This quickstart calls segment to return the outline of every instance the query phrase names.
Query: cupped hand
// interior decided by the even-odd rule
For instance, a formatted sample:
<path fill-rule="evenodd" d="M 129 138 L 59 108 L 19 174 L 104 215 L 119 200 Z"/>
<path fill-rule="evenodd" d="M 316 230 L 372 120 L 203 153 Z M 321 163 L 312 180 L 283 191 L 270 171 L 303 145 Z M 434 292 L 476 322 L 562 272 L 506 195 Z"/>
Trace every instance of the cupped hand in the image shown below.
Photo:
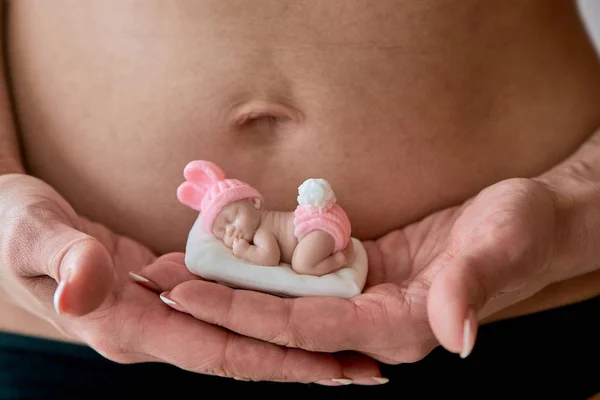
<path fill-rule="evenodd" d="M 147 265 L 182 265 L 176 254 L 157 258 L 144 246 L 81 217 L 51 187 L 34 177 L 15 174 L 0 176 L 0 289 L 15 303 L 54 325 L 66 335 L 87 344 L 109 359 L 123 364 L 149 361 L 169 363 L 190 371 L 242 379 L 301 382 L 321 381 L 326 384 L 344 384 L 346 375 L 381 376 L 377 364 L 365 357 L 342 355 L 337 357 L 284 347 L 231 332 L 175 310 L 164 303 L 153 293 L 132 280 L 131 276 L 140 280 L 134 273 Z M 142 285 L 152 285 L 142 279 Z M 247 324 L 253 324 L 250 315 Z"/>
<path fill-rule="evenodd" d="M 364 242 L 368 253 L 369 271 L 366 288 L 362 294 L 350 299 L 322 297 L 284 298 L 252 291 L 236 289 L 197 279 L 178 278 L 166 279 L 186 267 L 182 264 L 170 266 L 170 271 L 152 266 L 140 272 L 164 290 L 163 297 L 172 307 L 205 322 L 222 326 L 240 334 L 281 345 L 314 351 L 333 352 L 350 350 L 365 354 L 385 363 L 402 363 L 418 361 L 440 344 L 452 352 L 467 356 L 474 345 L 479 320 L 501 309 L 532 295 L 550 282 L 551 264 L 558 262 L 558 242 L 562 215 L 558 196 L 541 183 L 525 179 L 510 179 L 491 186 L 460 206 L 445 209 L 405 228 L 391 233 L 375 241 Z"/>

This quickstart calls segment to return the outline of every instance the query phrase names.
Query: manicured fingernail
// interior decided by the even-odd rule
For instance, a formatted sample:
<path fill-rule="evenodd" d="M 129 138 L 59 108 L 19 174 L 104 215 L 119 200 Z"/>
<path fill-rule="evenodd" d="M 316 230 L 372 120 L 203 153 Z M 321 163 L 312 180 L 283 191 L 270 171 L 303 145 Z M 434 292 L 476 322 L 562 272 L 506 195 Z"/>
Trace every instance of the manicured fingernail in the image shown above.
<path fill-rule="evenodd" d="M 144 277 L 135 273 L 131 272 L 129 272 L 129 274 L 134 281 L 144 287 L 154 292 L 160 292 L 161 289 L 155 283 Z"/>
<path fill-rule="evenodd" d="M 384 377 L 373 377 L 372 379 L 379 383 L 380 384 L 384 384 L 389 382 L 389 379 Z"/>
<path fill-rule="evenodd" d="M 389 380 L 389 379 L 382 377 L 366 377 L 362 378 L 355 378 L 353 382 L 358 385 L 377 385 L 384 384 L 390 381 Z"/>
<path fill-rule="evenodd" d="M 160 294 L 160 299 L 166 304 L 172 306 L 177 306 L 178 304 L 174 301 L 167 297 L 169 292 L 164 292 Z"/>
<path fill-rule="evenodd" d="M 348 385 L 353 383 L 353 380 L 349 379 L 332 379 L 332 381 L 343 384 L 344 385 Z"/>
<path fill-rule="evenodd" d="M 467 317 L 464 322 L 463 327 L 463 348 L 460 357 L 464 359 L 469 356 L 474 346 L 474 335 L 477 323 L 474 311 L 470 310 Z"/>
<path fill-rule="evenodd" d="M 349 385 L 353 383 L 353 380 L 349 379 L 341 378 L 336 378 L 332 379 L 328 379 L 315 382 L 318 384 L 329 386 L 334 386 Z"/>
<path fill-rule="evenodd" d="M 60 277 L 60 281 L 55 292 L 53 300 L 53 304 L 55 311 L 59 314 L 63 314 L 63 310 L 60 309 L 61 298 L 65 288 L 69 280 L 71 273 L 71 268 L 65 270 L 64 274 Z"/>
<path fill-rule="evenodd" d="M 180 304 L 173 300 L 169 297 L 170 292 L 162 292 L 159 296 L 162 301 L 170 307 L 180 312 L 187 313 L 188 313 L 186 309 Z"/>

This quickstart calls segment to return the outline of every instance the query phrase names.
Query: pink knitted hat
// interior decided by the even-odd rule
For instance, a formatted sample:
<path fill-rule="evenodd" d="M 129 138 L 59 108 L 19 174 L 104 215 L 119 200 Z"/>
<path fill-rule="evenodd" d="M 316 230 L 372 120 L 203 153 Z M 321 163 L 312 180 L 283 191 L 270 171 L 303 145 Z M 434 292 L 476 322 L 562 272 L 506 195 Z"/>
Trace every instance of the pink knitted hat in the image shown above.
<path fill-rule="evenodd" d="M 215 220 L 225 206 L 239 200 L 254 198 L 262 198 L 261 194 L 255 189 L 246 183 L 236 179 L 227 179 L 223 170 L 215 164 L 209 161 L 199 160 L 188 163 L 184 170 L 184 176 L 186 181 L 179 186 L 177 190 L 177 197 L 180 202 L 201 213 L 203 229 L 207 232 L 212 232 L 212 228 Z"/>

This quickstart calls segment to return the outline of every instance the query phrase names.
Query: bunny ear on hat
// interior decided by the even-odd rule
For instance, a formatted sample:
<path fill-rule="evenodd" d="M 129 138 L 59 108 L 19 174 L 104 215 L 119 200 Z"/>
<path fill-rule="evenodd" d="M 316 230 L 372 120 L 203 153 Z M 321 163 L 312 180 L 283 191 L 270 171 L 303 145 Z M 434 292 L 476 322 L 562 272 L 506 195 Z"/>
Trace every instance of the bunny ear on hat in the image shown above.
<path fill-rule="evenodd" d="M 199 186 L 203 186 L 210 185 L 219 181 L 226 179 L 226 176 L 223 170 L 218 166 L 210 161 L 200 160 L 189 162 L 184 169 L 184 176 L 186 180 Z"/>
<path fill-rule="evenodd" d="M 184 176 L 186 181 L 177 188 L 177 197 L 180 202 L 197 211 L 201 211 L 202 202 L 206 193 L 213 184 L 226 179 L 226 175 L 222 169 L 212 162 L 201 160 L 189 162 L 184 169 Z"/>

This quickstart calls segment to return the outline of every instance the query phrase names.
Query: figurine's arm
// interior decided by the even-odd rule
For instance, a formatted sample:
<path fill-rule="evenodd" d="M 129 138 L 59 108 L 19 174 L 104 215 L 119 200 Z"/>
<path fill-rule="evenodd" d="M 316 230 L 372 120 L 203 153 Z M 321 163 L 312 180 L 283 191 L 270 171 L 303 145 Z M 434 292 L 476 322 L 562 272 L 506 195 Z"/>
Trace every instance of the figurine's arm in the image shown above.
<path fill-rule="evenodd" d="M 280 262 L 281 252 L 277 241 L 274 235 L 266 229 L 259 229 L 254 236 L 254 245 L 250 245 L 247 241 L 240 239 L 234 241 L 233 248 L 233 252 L 235 256 L 254 264 L 270 266 L 277 266 Z"/>

